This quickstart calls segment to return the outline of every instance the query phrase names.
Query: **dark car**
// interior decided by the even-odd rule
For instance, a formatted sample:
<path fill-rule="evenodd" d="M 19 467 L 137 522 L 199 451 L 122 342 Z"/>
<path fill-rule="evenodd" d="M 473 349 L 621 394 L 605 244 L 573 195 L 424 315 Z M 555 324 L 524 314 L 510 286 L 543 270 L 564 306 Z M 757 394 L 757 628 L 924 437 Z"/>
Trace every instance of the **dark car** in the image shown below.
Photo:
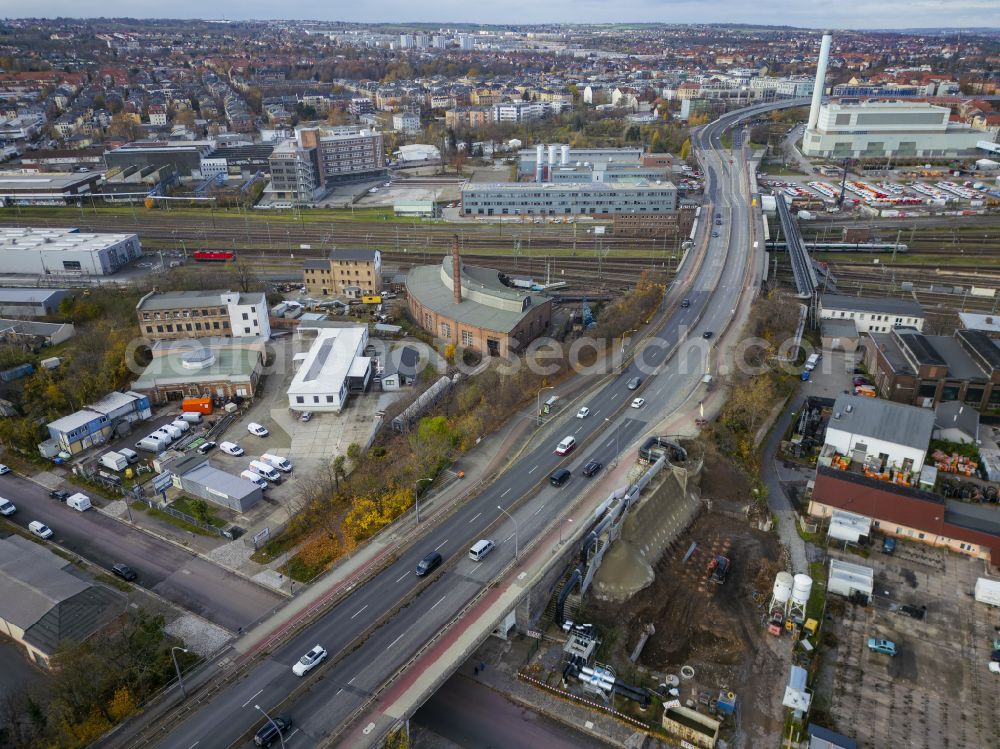
<path fill-rule="evenodd" d="M 550 484 L 553 486 L 560 487 L 568 481 L 572 474 L 568 469 L 563 468 L 559 468 L 550 475 Z"/>
<path fill-rule="evenodd" d="M 417 565 L 415 573 L 417 577 L 425 576 L 441 565 L 443 559 L 441 554 L 437 552 L 431 552 L 424 557 Z"/>
<path fill-rule="evenodd" d="M 292 726 L 292 721 L 290 717 L 285 715 L 276 715 L 272 720 L 268 720 L 257 732 L 254 737 L 254 744 L 259 747 L 269 747 L 273 743 L 279 739 L 279 733 L 282 735 L 287 733 Z"/>
<path fill-rule="evenodd" d="M 134 570 L 124 563 L 117 563 L 112 566 L 111 571 L 117 576 L 127 581 L 131 581 L 135 580 L 137 576 Z"/>
<path fill-rule="evenodd" d="M 683 308 L 689 308 L 690 306 L 690 300 L 688 299 L 683 299 L 680 306 Z"/>
<path fill-rule="evenodd" d="M 48 495 L 51 498 L 63 502 L 70 496 L 69 492 L 62 490 L 51 490 Z"/>
<path fill-rule="evenodd" d="M 722 214 L 721 213 L 717 213 L 715 217 L 718 219 L 720 219 L 722 218 Z"/>
<path fill-rule="evenodd" d="M 216 448 L 217 443 L 212 441 L 206 441 L 200 445 L 197 449 L 200 454 L 205 454 Z"/>
<path fill-rule="evenodd" d="M 715 223 L 715 225 L 720 226 L 723 224 L 722 220 L 716 220 Z"/>
<path fill-rule="evenodd" d="M 584 466 L 583 471 L 584 476 L 590 477 L 596 474 L 603 468 L 603 464 L 596 460 L 591 460 Z"/>
<path fill-rule="evenodd" d="M 709 339 L 713 337 L 714 333 L 713 331 L 705 331 L 702 336 L 705 339 Z"/>
<path fill-rule="evenodd" d="M 636 390 L 640 385 L 643 380 L 639 377 L 632 377 L 627 383 L 627 388 L 630 390 Z"/>
<path fill-rule="evenodd" d="M 993 650 L 991 654 L 991 661 L 996 662 L 1000 662 L 1000 650 Z"/>
<path fill-rule="evenodd" d="M 719 233 L 717 232 L 712 232 L 712 237 L 716 238 L 719 237 Z"/>

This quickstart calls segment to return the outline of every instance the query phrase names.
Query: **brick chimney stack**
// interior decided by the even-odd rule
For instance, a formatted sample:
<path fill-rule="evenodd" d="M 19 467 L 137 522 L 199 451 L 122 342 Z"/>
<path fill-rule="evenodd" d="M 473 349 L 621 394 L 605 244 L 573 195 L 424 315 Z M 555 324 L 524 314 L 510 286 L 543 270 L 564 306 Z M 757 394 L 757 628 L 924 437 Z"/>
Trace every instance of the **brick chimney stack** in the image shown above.
<path fill-rule="evenodd" d="M 459 239 L 457 235 L 453 235 L 452 244 L 452 263 L 453 267 L 452 272 L 454 300 L 456 304 L 460 304 L 462 300 L 461 281 L 461 264 L 459 252 Z"/>

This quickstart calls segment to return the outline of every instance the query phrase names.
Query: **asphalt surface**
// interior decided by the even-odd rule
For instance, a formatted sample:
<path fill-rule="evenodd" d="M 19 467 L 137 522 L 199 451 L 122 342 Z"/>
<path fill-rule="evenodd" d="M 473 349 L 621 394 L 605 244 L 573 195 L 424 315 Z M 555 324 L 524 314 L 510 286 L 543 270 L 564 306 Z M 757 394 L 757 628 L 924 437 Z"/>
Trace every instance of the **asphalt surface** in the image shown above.
<path fill-rule="evenodd" d="M 509 701 L 492 689 L 464 675 L 454 675 L 420 709 L 414 716 L 414 722 L 466 749 L 522 749 L 526 747 L 543 747 L 547 749 L 607 749 L 610 745 Z"/>
<path fill-rule="evenodd" d="M 175 545 L 129 527 L 92 509 L 81 513 L 48 496 L 48 491 L 32 482 L 10 473 L 0 477 L 0 495 L 16 504 L 17 512 L 6 519 L 26 529 L 31 520 L 39 520 L 51 528 L 54 534 L 51 541 L 73 552 L 106 570 L 117 562 L 125 562 L 137 572 L 136 584 L 155 592 L 163 598 L 231 631 L 248 627 L 280 604 L 283 598 Z"/>
<path fill-rule="evenodd" d="M 476 595 L 514 556 L 516 542 L 522 546 L 562 514 L 563 500 L 587 480 L 579 470 L 593 457 L 607 465 L 621 447 L 629 444 L 655 422 L 698 394 L 699 383 L 706 370 L 705 358 L 715 340 L 702 338 L 704 331 L 721 331 L 731 317 L 742 288 L 749 246 L 745 165 L 729 152 L 719 153 L 721 131 L 741 116 L 735 112 L 702 128 L 695 137 L 705 165 L 706 196 L 722 215 L 723 226 L 710 225 L 719 236 L 710 238 L 707 255 L 694 280 L 690 308 L 677 308 L 657 331 L 659 343 L 645 347 L 622 372 L 610 376 L 586 402 L 591 416 L 577 420 L 568 412 L 551 430 L 552 440 L 529 450 L 490 486 L 432 528 L 425 529 L 423 538 L 365 585 L 353 591 L 332 610 L 264 658 L 246 676 L 191 711 L 157 746 L 181 749 L 228 747 L 262 719 L 255 707 L 291 715 L 299 729 L 288 747 L 312 747 L 346 721 L 382 684 Z M 318 642 L 331 653 L 331 659 L 303 678 L 295 677 L 290 670 L 296 660 Z M 433 549 L 446 557 L 444 567 L 427 579 L 416 578 L 413 572 L 418 561 Z M 484 562 L 474 564 L 465 553 L 478 538 L 494 538 L 498 547 Z M 546 478 L 556 467 L 571 468 L 572 479 L 560 488 L 550 486 Z M 555 446 L 566 434 L 575 436 L 580 446 L 568 456 L 554 455 Z M 335 657 L 378 622 L 363 642 L 337 661 Z M 629 390 L 625 383 L 636 375 L 644 378 L 640 390 Z M 515 504 L 516 525 L 496 508 L 501 505 L 506 511 Z M 628 406 L 636 395 L 647 399 L 642 409 Z M 667 363 L 667 352 L 680 340 L 684 343 Z M 757 113 L 781 104 L 752 108 Z"/>

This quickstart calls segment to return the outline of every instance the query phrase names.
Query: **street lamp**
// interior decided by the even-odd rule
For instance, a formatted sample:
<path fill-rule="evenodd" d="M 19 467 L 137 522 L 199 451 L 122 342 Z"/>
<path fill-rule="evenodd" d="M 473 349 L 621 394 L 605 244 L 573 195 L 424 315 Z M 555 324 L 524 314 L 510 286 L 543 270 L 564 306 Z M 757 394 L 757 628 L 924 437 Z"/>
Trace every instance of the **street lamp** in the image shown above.
<path fill-rule="evenodd" d="M 186 690 L 183 683 L 181 671 L 177 662 L 175 652 L 179 650 L 185 653 L 189 653 L 188 649 L 177 646 L 171 647 L 171 654 L 177 675 L 182 695 L 185 699 L 187 696 Z"/>
<path fill-rule="evenodd" d="M 561 524 L 560 527 L 560 544 L 564 543 L 563 542 L 563 529 L 565 524 Z M 573 520 L 572 518 L 568 518 L 566 522 L 566 524 L 570 524 L 574 521 Z"/>
<path fill-rule="evenodd" d="M 432 482 L 434 479 L 430 477 L 426 477 L 417 480 L 414 484 L 414 495 L 415 507 L 416 523 L 420 523 L 419 508 L 419 496 L 418 491 L 420 483 L 430 481 Z"/>
<path fill-rule="evenodd" d="M 518 542 L 517 525 L 516 520 L 510 513 L 505 510 L 498 504 L 496 508 L 506 515 L 511 519 L 514 525 L 515 554 L 514 559 L 517 560 L 518 556 Z"/>
<path fill-rule="evenodd" d="M 262 713 L 267 720 L 277 732 L 282 749 L 285 749 L 285 745 L 283 739 L 282 731 L 281 730 L 274 721 L 259 705 L 255 704 L 254 707 L 257 710 Z"/>
<path fill-rule="evenodd" d="M 626 336 L 630 333 L 635 332 L 635 328 L 631 330 L 625 331 L 622 335 L 620 351 L 621 355 L 624 355 L 625 347 L 625 340 Z"/>
<path fill-rule="evenodd" d="M 541 415 L 540 396 L 543 391 L 555 389 L 555 386 L 542 386 L 539 390 L 536 396 L 536 424 L 540 425 L 542 422 Z"/>
<path fill-rule="evenodd" d="M 618 462 L 618 458 L 620 450 L 620 445 L 619 441 L 620 437 L 620 424 L 615 426 L 615 436 L 616 448 L 612 467 L 616 467 Z M 611 419 L 606 417 L 605 422 L 611 424 Z"/>

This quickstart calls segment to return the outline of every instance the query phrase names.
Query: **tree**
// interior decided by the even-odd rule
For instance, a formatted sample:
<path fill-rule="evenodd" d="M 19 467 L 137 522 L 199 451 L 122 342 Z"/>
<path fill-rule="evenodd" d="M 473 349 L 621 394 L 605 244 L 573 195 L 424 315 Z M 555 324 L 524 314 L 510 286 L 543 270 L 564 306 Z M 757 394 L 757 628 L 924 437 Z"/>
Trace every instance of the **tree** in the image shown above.
<path fill-rule="evenodd" d="M 690 137 L 683 142 L 681 147 L 679 157 L 682 161 L 686 161 L 690 155 L 691 149 L 691 144 Z"/>
<path fill-rule="evenodd" d="M 332 462 L 331 467 L 332 475 L 334 479 L 336 492 L 339 494 L 340 490 L 340 479 L 346 479 L 346 457 L 343 455 L 338 455 Z"/>

